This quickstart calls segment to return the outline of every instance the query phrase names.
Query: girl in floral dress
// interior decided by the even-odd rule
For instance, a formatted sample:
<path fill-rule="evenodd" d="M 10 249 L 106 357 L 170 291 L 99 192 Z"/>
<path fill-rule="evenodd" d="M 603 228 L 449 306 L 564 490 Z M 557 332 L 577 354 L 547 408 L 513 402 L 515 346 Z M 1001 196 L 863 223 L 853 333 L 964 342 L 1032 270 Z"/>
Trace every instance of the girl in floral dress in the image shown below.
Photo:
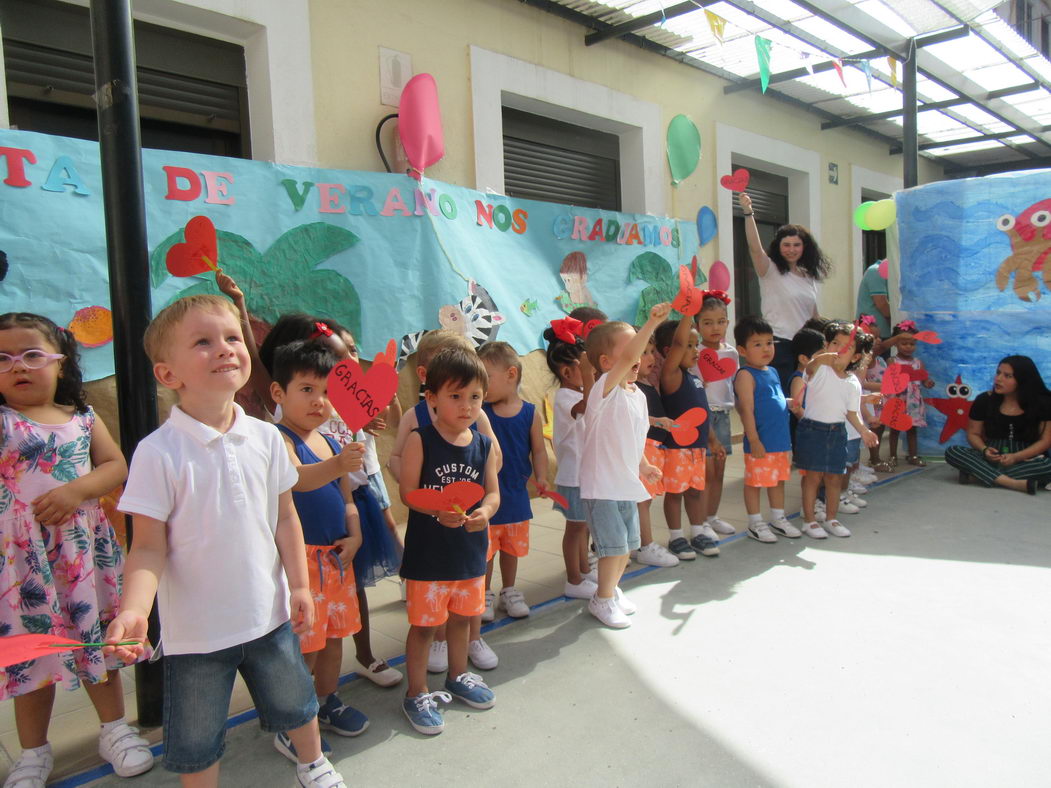
<path fill-rule="evenodd" d="M 43 317 L 27 313 L 0 314 L 0 531 L 0 636 L 34 633 L 53 634 L 57 641 L 99 642 L 119 605 L 123 556 L 112 528 L 97 499 L 124 481 L 128 465 L 106 427 L 85 402 L 73 335 Z M 72 690 L 83 683 L 101 721 L 99 753 L 123 777 L 149 771 L 154 761 L 147 744 L 125 721 L 118 661 L 104 658 L 100 648 L 85 648 L 0 668 L 0 700 L 14 698 L 17 731 L 23 751 L 4 783 L 4 788 L 43 788 L 54 763 L 47 737 L 57 682 Z"/>
<path fill-rule="evenodd" d="M 934 387 L 934 381 L 925 375 L 925 368 L 921 360 L 915 357 L 918 328 L 914 320 L 904 320 L 893 327 L 892 335 L 886 344 L 893 344 L 896 348 L 896 354 L 890 363 L 903 365 L 915 371 L 920 379 L 910 381 L 903 393 L 894 396 L 905 401 L 906 411 L 913 425 L 906 433 L 908 445 L 908 454 L 905 460 L 910 464 L 923 467 L 927 464 L 923 458 L 918 455 L 918 441 L 917 428 L 927 426 L 925 405 L 921 386 L 928 389 Z M 892 468 L 898 464 L 897 454 L 898 433 L 890 429 L 890 456 L 887 461 Z"/>

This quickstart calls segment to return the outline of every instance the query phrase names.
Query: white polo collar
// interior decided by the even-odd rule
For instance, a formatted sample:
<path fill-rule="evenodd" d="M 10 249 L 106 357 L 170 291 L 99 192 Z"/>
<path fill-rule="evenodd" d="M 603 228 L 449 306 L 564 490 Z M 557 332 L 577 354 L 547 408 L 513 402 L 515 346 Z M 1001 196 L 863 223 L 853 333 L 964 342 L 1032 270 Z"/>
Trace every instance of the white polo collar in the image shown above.
<path fill-rule="evenodd" d="M 250 437 L 247 415 L 238 404 L 233 403 L 235 418 L 229 430 L 225 433 L 221 433 L 212 427 L 201 422 L 184 412 L 178 405 L 174 405 L 171 410 L 168 421 L 172 426 L 193 438 L 201 444 L 206 446 L 225 435 L 245 439 Z"/>

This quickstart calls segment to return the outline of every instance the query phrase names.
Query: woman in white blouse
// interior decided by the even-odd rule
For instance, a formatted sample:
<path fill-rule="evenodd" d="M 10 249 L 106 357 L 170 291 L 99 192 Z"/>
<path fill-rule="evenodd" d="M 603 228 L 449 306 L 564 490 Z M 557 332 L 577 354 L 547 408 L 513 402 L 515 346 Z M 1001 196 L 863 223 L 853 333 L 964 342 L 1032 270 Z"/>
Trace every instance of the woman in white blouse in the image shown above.
<path fill-rule="evenodd" d="M 791 339 L 809 319 L 818 317 L 818 283 L 829 274 L 830 264 L 809 231 L 801 225 L 787 224 L 780 227 L 767 249 L 763 248 L 755 221 L 751 198 L 743 192 L 738 196 L 745 221 L 746 236 L 753 265 L 759 281 L 763 316 L 773 327 L 775 340 L 775 357 L 771 364 L 778 372 L 784 389 L 788 397 L 788 378 L 798 364 L 791 352 Z"/>

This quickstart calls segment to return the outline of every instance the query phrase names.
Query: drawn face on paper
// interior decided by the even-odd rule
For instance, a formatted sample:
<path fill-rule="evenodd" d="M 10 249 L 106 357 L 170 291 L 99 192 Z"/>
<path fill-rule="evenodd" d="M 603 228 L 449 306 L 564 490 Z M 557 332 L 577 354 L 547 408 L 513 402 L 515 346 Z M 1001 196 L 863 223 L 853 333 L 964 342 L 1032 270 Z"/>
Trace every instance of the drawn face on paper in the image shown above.
<path fill-rule="evenodd" d="M 560 274 L 566 289 L 569 294 L 572 301 L 578 304 L 588 304 L 593 303 L 592 297 L 587 287 L 587 273 L 582 274 L 567 272 Z"/>

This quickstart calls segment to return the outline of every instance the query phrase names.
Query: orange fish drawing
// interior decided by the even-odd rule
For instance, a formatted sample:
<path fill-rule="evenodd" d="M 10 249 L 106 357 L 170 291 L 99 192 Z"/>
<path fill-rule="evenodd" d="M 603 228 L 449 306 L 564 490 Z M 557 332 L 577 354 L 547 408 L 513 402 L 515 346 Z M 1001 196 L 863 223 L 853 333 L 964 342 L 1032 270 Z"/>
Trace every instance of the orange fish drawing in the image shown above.
<path fill-rule="evenodd" d="M 1045 264 L 1051 251 L 1051 199 L 1045 199 L 1030 206 L 1017 216 L 1006 214 L 996 220 L 997 228 L 1006 233 L 1011 243 L 1012 253 L 1001 264 L 996 275 L 996 285 L 1003 292 L 1014 275 L 1014 293 L 1023 301 L 1037 301 L 1041 296 L 1037 274 L 1041 275 L 1046 287 L 1051 291 L 1051 268 Z"/>

